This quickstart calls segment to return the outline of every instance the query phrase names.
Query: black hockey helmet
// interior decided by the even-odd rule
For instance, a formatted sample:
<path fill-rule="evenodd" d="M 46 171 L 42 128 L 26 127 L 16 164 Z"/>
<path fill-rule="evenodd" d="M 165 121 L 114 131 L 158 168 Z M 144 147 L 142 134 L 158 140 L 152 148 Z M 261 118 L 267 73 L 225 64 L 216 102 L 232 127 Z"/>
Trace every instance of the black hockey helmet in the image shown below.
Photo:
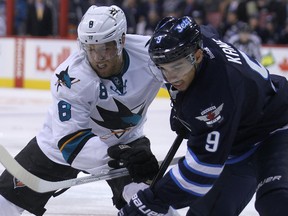
<path fill-rule="evenodd" d="M 179 59 L 183 58 L 195 53 L 197 49 L 202 48 L 202 38 L 200 28 L 199 26 L 192 17 L 186 16 L 179 18 L 169 16 L 162 19 L 158 24 L 150 40 L 148 49 L 150 57 L 156 65 L 161 64 L 172 62 Z"/>

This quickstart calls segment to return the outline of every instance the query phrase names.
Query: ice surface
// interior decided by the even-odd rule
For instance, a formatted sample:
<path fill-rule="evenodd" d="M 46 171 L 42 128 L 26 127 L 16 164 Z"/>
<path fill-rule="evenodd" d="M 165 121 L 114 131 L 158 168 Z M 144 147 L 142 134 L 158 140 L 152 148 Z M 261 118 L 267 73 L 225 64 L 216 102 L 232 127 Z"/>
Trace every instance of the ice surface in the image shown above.
<path fill-rule="evenodd" d="M 42 126 L 48 105 L 51 101 L 51 97 L 49 91 L 20 89 L 8 89 L 0 88 L 0 143 L 7 148 L 7 149 L 13 156 L 20 151 L 38 131 Z M 70 215 L 85 216 L 108 216 L 116 215 L 117 211 L 112 205 L 110 190 L 105 181 L 100 181 L 73 187 L 63 194 L 50 200 L 47 205 L 47 210 L 44 216 L 66 216 Z M 170 131 L 169 122 L 169 115 L 170 103 L 168 99 L 163 99 L 157 98 L 153 103 L 148 113 L 148 119 L 145 130 L 147 135 L 151 141 L 153 151 L 159 160 L 163 160 L 175 137 L 174 133 Z M 258 216 L 253 206 L 253 199 L 241 214 L 241 216 Z M 186 149 L 184 142 L 176 154 L 178 156 L 184 155 Z M 185 216 L 187 209 L 179 210 L 180 215 Z M 0 163 L 0 173 L 4 168 Z M 24 216 L 32 215 L 25 211 Z"/>

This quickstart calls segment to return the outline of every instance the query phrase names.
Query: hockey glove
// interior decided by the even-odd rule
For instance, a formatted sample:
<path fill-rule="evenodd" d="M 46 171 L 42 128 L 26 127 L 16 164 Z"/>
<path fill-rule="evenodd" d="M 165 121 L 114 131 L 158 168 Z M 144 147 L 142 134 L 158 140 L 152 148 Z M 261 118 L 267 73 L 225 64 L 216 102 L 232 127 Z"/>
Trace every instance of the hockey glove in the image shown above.
<path fill-rule="evenodd" d="M 128 170 L 130 175 L 134 182 L 138 183 L 153 179 L 158 172 L 159 168 L 158 162 L 155 157 L 152 153 L 150 149 L 150 142 L 148 138 L 144 137 L 127 144 L 123 144 L 112 146 L 108 148 L 108 154 L 113 160 L 109 161 L 108 164 L 111 168 L 119 168 L 126 167 Z"/>
<path fill-rule="evenodd" d="M 163 216 L 168 213 L 169 207 L 169 206 L 165 204 L 155 197 L 153 193 L 150 188 L 148 188 L 143 191 L 141 190 L 131 198 L 130 202 L 126 205 L 118 212 L 118 216 L 145 216 L 149 215 L 158 216 Z"/>

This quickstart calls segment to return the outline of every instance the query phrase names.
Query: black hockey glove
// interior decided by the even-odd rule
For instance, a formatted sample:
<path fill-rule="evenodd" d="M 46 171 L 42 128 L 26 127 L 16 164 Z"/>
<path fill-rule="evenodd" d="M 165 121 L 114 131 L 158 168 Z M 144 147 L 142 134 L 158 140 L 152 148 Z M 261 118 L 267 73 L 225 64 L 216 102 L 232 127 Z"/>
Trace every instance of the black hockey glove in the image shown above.
<path fill-rule="evenodd" d="M 139 182 L 144 182 L 148 180 L 152 180 L 158 172 L 159 168 L 158 162 L 152 152 L 151 152 L 149 139 L 145 137 L 136 140 L 128 144 L 121 144 L 109 147 L 108 150 L 108 154 L 113 160 L 109 161 L 108 164 L 111 168 L 119 168 L 126 167 L 128 170 L 130 175 L 134 182 L 141 183 Z"/>
<path fill-rule="evenodd" d="M 130 202 L 123 207 L 118 213 L 118 216 L 145 216 L 149 215 L 158 216 L 163 216 L 168 213 L 169 207 L 169 206 L 165 204 L 155 197 L 153 193 L 150 188 L 148 188 L 143 191 L 141 190 L 131 198 Z"/>

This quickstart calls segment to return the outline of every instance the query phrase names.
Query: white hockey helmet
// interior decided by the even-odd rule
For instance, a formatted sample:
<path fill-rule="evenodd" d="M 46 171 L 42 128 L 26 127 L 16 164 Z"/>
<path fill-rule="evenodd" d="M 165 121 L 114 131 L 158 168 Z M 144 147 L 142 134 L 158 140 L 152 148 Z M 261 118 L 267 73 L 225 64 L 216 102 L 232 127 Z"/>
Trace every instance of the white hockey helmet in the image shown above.
<path fill-rule="evenodd" d="M 78 39 L 82 46 L 93 44 L 103 44 L 108 42 L 115 41 L 117 45 L 118 53 L 121 53 L 122 49 L 122 36 L 126 34 L 127 28 L 127 23 L 125 15 L 122 9 L 115 5 L 109 6 L 105 6 L 97 7 L 96 5 L 92 5 L 83 16 L 81 21 L 78 26 L 77 33 L 78 31 Z"/>

